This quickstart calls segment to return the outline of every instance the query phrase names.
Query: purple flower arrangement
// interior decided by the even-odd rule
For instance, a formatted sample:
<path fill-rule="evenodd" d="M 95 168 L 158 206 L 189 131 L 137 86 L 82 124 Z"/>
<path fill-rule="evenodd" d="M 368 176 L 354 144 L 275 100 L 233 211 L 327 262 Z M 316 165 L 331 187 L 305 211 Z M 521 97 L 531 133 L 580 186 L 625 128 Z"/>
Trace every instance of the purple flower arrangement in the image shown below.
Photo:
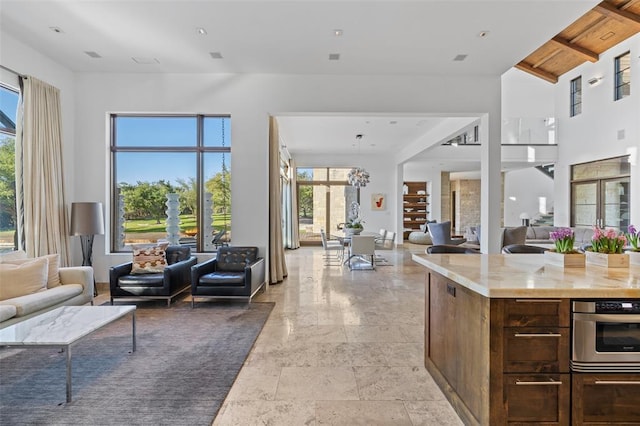
<path fill-rule="evenodd" d="M 549 233 L 550 237 L 554 242 L 556 252 L 565 254 L 574 252 L 574 244 L 575 238 L 573 230 L 569 228 L 559 228 L 558 230 Z"/>
<path fill-rule="evenodd" d="M 628 227 L 628 231 L 626 235 L 628 242 L 632 248 L 632 251 L 640 251 L 640 246 L 639 248 L 640 240 L 640 230 L 638 230 L 633 226 L 635 225 L 629 225 Z"/>
<path fill-rule="evenodd" d="M 604 230 L 594 226 L 594 234 L 591 243 L 591 251 L 600 253 L 621 254 L 627 242 L 626 236 L 622 233 L 610 228 Z"/>

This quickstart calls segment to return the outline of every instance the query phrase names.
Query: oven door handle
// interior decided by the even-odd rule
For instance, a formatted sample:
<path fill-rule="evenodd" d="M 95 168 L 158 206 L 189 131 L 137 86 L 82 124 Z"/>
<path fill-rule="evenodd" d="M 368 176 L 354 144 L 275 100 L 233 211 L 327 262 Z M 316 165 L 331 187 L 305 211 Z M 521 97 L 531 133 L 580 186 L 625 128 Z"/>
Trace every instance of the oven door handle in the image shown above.
<path fill-rule="evenodd" d="M 640 315 L 624 314 L 613 314 L 579 313 L 573 313 L 574 320 L 585 321 L 599 322 L 616 323 L 640 323 Z"/>

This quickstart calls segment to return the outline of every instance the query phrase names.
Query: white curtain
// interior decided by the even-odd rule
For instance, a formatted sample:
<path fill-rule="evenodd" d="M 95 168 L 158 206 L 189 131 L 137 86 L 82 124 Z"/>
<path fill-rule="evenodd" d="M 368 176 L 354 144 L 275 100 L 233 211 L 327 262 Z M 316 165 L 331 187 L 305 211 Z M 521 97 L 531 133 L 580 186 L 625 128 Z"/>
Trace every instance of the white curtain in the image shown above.
<path fill-rule="evenodd" d="M 282 200 L 280 186 L 280 155 L 278 126 L 275 117 L 270 117 L 269 125 L 269 249 L 269 268 L 270 283 L 274 284 L 283 281 L 288 274 L 285 259 L 282 229 Z"/>
<path fill-rule="evenodd" d="M 289 244 L 289 248 L 296 249 L 300 247 L 299 238 L 298 202 L 297 201 L 297 178 L 296 165 L 294 159 L 292 158 L 289 163 L 290 179 L 290 186 L 289 184 L 291 207 L 289 210 L 290 216 L 288 222 L 290 226 Z"/>
<path fill-rule="evenodd" d="M 32 257 L 59 253 L 62 266 L 69 265 L 69 244 L 67 214 L 64 194 L 62 152 L 62 131 L 59 89 L 32 77 L 23 77 L 21 81 L 21 93 L 18 114 L 16 134 L 16 188 L 19 246 Z"/>

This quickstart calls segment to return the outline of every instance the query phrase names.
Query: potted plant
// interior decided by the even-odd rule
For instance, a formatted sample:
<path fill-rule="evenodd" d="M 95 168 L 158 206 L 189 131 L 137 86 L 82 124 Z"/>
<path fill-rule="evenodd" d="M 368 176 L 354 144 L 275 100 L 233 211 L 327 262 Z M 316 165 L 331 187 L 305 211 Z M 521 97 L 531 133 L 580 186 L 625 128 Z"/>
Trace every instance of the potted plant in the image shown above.
<path fill-rule="evenodd" d="M 629 225 L 626 236 L 629 245 L 626 250 L 627 255 L 629 256 L 629 260 L 631 264 L 635 264 L 640 265 L 640 230 L 636 229 L 634 225 Z"/>
<path fill-rule="evenodd" d="M 560 228 L 555 231 L 549 233 L 550 237 L 554 243 L 555 248 L 544 253 L 548 263 L 564 267 L 584 267 L 585 263 L 585 256 L 574 249 L 575 238 L 574 231 L 570 228 Z"/>
<path fill-rule="evenodd" d="M 629 257 L 623 254 L 623 250 L 627 243 L 627 239 L 624 233 L 615 230 L 611 228 L 605 229 L 594 227 L 594 234 L 591 241 L 591 247 L 588 247 L 585 252 L 587 263 L 609 267 L 628 267 L 629 263 Z"/>
<path fill-rule="evenodd" d="M 359 234 L 361 231 L 362 233 L 364 221 L 359 216 L 357 217 L 350 217 L 345 224 L 344 227 L 345 234 L 349 234 L 353 235 L 354 234 Z"/>

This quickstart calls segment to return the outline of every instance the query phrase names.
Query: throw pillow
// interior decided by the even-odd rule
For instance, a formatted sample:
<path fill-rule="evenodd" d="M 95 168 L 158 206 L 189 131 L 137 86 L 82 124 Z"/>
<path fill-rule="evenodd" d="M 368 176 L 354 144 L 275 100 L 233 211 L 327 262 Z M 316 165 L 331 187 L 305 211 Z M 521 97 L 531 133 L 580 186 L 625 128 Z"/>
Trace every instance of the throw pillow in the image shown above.
<path fill-rule="evenodd" d="M 31 259 L 27 262 L 20 264 L 16 264 L 4 263 L 0 264 L 0 300 L 4 300 L 38 292 L 46 288 L 48 269 L 48 258 L 44 258 Z"/>
<path fill-rule="evenodd" d="M 25 251 L 23 250 L 16 250 L 8 252 L 1 254 L 0 255 L 0 263 L 2 263 L 14 260 L 22 260 L 27 259 L 27 255 Z"/>
<path fill-rule="evenodd" d="M 59 276 L 59 261 L 60 259 L 59 254 L 51 254 L 49 255 L 45 255 L 37 258 L 21 259 L 17 259 L 6 261 L 4 263 L 17 265 L 32 261 L 31 260 L 44 258 L 48 259 L 48 269 L 47 288 L 52 288 L 60 286 L 61 284 Z"/>
<path fill-rule="evenodd" d="M 168 247 L 168 243 L 164 243 L 153 246 L 143 245 L 133 245 L 133 261 L 131 274 L 142 274 L 163 272 L 167 265 L 166 256 L 166 248 Z"/>

